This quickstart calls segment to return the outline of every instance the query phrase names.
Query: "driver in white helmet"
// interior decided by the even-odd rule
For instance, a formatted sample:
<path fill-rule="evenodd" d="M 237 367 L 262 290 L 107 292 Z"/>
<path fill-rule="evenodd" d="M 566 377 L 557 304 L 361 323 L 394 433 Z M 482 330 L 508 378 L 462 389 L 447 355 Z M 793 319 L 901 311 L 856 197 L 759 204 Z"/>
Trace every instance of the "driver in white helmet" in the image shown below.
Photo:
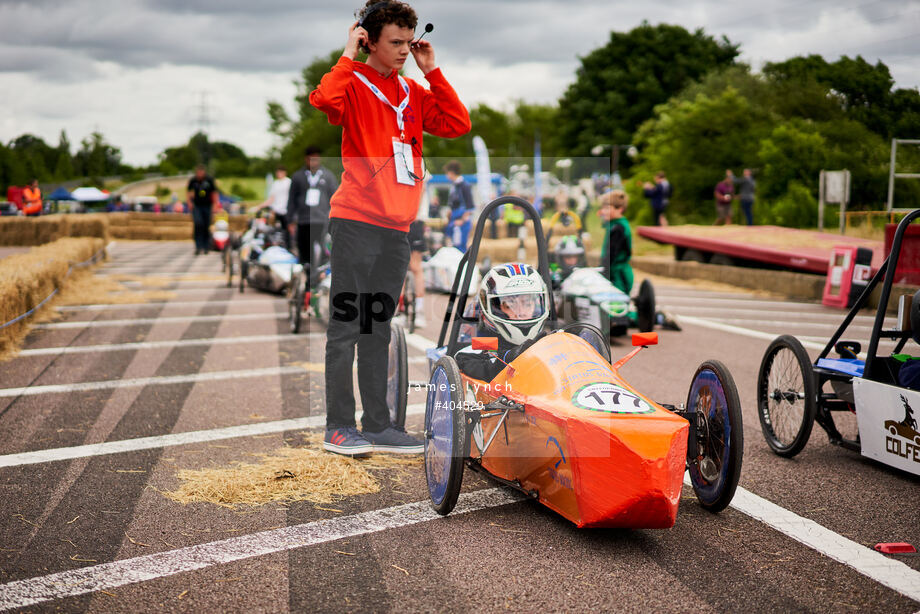
<path fill-rule="evenodd" d="M 494 352 L 474 350 L 470 347 L 462 349 L 456 353 L 455 358 L 461 371 L 472 377 L 485 381 L 491 381 L 509 363 L 543 335 L 543 327 L 548 315 L 549 293 L 541 275 L 530 265 L 519 263 L 511 263 L 493 267 L 483 278 L 478 297 L 480 324 L 479 336 L 498 336 L 498 350 Z"/>

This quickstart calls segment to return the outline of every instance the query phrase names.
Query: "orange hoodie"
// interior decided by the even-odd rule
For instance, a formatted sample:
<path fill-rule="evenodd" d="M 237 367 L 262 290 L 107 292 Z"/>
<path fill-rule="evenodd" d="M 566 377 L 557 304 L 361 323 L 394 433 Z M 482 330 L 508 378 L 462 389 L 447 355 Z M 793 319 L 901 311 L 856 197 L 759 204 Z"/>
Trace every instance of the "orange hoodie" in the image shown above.
<path fill-rule="evenodd" d="M 325 114 L 333 125 L 343 125 L 342 154 L 344 170 L 340 187 L 332 197 L 330 217 L 353 220 L 405 232 L 416 216 L 423 183 L 419 181 L 410 186 L 397 182 L 395 165 L 404 163 L 394 156 L 393 139 L 400 136 L 395 111 L 381 101 L 354 73 L 359 71 L 384 94 L 391 104 L 398 106 L 405 96 L 394 70 L 388 77 L 381 77 L 375 70 L 363 63 L 343 56 L 309 96 L 310 103 Z M 468 111 L 437 67 L 425 76 L 431 90 L 406 77 L 410 100 L 404 112 L 404 142 L 412 147 L 412 171 L 419 176 L 423 176 L 422 155 L 423 130 L 438 137 L 454 138 L 466 134 L 471 127 Z"/>

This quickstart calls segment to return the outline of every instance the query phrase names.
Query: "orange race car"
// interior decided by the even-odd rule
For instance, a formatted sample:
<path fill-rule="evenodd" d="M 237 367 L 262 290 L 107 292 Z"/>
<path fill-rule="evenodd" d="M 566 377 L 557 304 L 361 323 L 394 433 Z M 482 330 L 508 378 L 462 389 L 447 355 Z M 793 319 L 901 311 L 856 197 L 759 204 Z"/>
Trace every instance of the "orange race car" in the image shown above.
<path fill-rule="evenodd" d="M 640 333 L 633 336 L 634 351 L 612 363 L 607 335 L 590 325 L 579 323 L 556 330 L 553 300 L 545 300 L 546 312 L 537 320 L 539 329 L 492 378 L 460 371 L 471 352 L 488 354 L 496 349 L 500 338 L 464 335 L 463 329 L 483 323 L 465 316 L 471 276 L 462 262 L 455 279 L 437 346 L 428 351 L 430 375 L 425 416 L 425 471 L 432 507 L 441 514 L 449 514 L 456 503 L 465 466 L 478 471 L 537 500 L 582 527 L 668 528 L 675 522 L 685 470 L 703 508 L 716 512 L 725 508 L 733 497 L 740 474 L 743 448 L 741 410 L 737 390 L 728 370 L 718 360 L 701 363 L 692 381 L 686 406 L 659 404 L 630 386 L 619 374 L 619 369 L 642 348 L 657 343 L 657 333 Z M 507 264 L 506 287 L 523 288 L 538 273 L 547 288 L 550 284 L 546 245 L 539 217 L 531 205 L 522 199 L 508 196 L 496 199 L 482 210 L 472 243 L 464 259 L 475 263 L 488 212 L 506 203 L 518 206 L 531 217 L 538 243 L 539 263 L 536 270 L 524 264 Z"/>

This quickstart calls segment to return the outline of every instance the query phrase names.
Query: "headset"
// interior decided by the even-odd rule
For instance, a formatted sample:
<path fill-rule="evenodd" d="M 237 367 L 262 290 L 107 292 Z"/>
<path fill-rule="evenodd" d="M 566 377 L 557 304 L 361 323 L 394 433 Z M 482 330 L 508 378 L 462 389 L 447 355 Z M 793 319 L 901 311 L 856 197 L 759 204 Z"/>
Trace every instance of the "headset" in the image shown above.
<path fill-rule="evenodd" d="M 358 22 L 358 27 L 364 27 L 364 24 L 368 18 L 376 12 L 384 8 L 390 4 L 392 0 L 383 0 L 363 9 L 359 9 L 355 11 L 355 17 Z M 411 44 L 413 45 L 417 44 L 421 40 L 424 35 L 433 31 L 434 27 L 432 23 L 427 23 L 424 28 L 424 33 L 417 39 Z M 366 53 L 368 51 L 364 49 Z"/>

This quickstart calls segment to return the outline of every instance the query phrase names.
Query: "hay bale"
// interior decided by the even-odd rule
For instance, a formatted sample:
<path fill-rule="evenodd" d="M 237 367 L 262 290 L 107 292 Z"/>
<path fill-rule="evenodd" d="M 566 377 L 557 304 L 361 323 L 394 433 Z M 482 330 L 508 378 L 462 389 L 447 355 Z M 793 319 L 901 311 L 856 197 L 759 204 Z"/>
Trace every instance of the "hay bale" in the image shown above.
<path fill-rule="evenodd" d="M 17 254 L 0 260 L 0 326 L 36 307 L 56 288 L 60 288 L 71 265 L 85 261 L 101 250 L 105 243 L 100 238 L 63 238 L 48 244 L 36 247 L 24 254 Z M 0 330 L 0 357 L 7 355 L 19 344 L 29 329 L 31 319 L 25 318 Z"/>

